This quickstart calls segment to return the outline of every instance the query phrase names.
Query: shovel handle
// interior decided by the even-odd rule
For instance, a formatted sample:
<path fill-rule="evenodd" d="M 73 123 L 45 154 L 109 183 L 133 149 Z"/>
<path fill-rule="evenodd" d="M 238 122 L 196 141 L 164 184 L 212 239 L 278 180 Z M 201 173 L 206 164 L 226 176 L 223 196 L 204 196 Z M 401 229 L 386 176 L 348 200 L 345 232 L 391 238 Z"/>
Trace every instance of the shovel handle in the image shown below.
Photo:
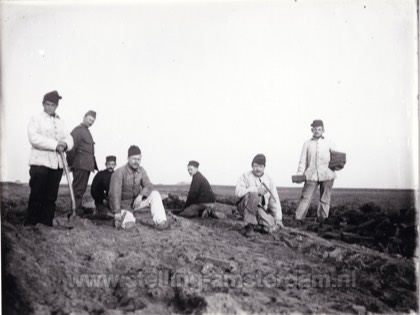
<path fill-rule="evenodd" d="M 274 200 L 275 202 L 276 200 L 273 194 L 267 185 L 263 182 L 261 181 L 263 180 L 259 179 L 261 184 L 262 184 L 263 187 L 267 190 L 270 195 Z"/>
<path fill-rule="evenodd" d="M 66 176 L 70 192 L 71 199 L 72 215 L 72 216 L 75 215 L 76 211 L 76 204 L 75 200 L 74 193 L 70 176 L 67 162 L 64 152 L 60 152 L 61 159 L 62 157 L 64 171 Z"/>

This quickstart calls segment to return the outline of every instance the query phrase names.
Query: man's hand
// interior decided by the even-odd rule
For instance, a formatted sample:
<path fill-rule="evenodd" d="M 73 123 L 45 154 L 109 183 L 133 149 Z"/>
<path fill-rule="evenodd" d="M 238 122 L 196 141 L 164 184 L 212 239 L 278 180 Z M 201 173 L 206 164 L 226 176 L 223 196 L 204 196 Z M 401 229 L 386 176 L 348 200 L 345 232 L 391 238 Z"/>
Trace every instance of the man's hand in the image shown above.
<path fill-rule="evenodd" d="M 67 149 L 67 146 L 66 142 L 62 141 L 58 141 L 57 146 L 57 150 L 58 152 L 58 148 L 61 147 L 62 147 L 64 151 Z M 61 150 L 60 152 L 62 152 Z"/>
<path fill-rule="evenodd" d="M 140 209 L 142 200 L 143 200 L 143 195 L 139 194 L 141 195 L 138 195 L 134 201 L 133 205 L 133 209 L 136 210 L 136 209 Z"/>
<path fill-rule="evenodd" d="M 275 222 L 277 227 L 279 228 L 283 228 L 281 229 L 285 228 L 282 222 L 282 220 L 276 220 Z"/>
<path fill-rule="evenodd" d="M 261 195 L 265 195 L 266 191 L 263 186 L 259 186 L 261 187 L 258 187 L 258 194 Z"/>
<path fill-rule="evenodd" d="M 116 228 L 119 228 L 121 226 L 122 222 L 122 217 L 121 212 L 117 212 L 119 213 L 115 213 L 114 216 L 114 224 Z"/>
<path fill-rule="evenodd" d="M 61 152 L 59 153 L 65 152 L 65 147 L 61 145 L 57 145 L 56 150 L 57 152 Z"/>

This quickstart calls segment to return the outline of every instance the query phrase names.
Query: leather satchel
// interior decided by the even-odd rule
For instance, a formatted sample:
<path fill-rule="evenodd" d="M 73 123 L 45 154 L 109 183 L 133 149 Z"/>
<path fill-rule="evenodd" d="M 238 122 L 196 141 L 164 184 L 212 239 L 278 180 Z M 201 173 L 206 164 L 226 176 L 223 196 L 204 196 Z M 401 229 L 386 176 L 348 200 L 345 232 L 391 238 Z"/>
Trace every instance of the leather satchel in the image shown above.
<path fill-rule="evenodd" d="M 304 175 L 293 175 L 292 178 L 292 182 L 295 183 L 301 183 L 306 181 L 306 176 Z"/>
<path fill-rule="evenodd" d="M 338 171 L 344 168 L 344 167 L 346 163 L 346 154 L 341 152 L 333 151 L 330 152 L 331 155 L 329 164 L 329 168 L 334 171 Z"/>

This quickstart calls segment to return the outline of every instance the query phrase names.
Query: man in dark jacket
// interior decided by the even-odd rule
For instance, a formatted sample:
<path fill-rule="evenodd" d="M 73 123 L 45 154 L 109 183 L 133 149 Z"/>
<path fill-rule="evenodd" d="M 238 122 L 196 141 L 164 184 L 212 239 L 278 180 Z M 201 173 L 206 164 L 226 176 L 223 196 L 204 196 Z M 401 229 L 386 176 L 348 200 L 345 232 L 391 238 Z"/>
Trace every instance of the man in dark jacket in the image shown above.
<path fill-rule="evenodd" d="M 187 166 L 189 174 L 192 176 L 192 180 L 189 191 L 184 210 L 180 214 L 181 216 L 186 217 L 213 216 L 211 217 L 218 218 L 214 211 L 215 196 L 209 183 L 205 177 L 198 171 L 199 163 L 196 161 L 190 161 Z"/>
<path fill-rule="evenodd" d="M 76 204 L 76 210 L 78 213 L 82 212 L 82 202 L 83 196 L 86 190 L 90 174 L 93 170 L 98 170 L 94 154 L 94 142 L 89 129 L 95 121 L 96 117 L 96 112 L 90 110 L 85 115 L 81 124 L 73 129 L 71 133 L 74 141 L 74 146 L 72 150 L 67 153 L 67 161 L 69 166 L 73 172 L 73 187 Z"/>
<path fill-rule="evenodd" d="M 94 199 L 97 212 L 100 215 L 104 215 L 111 211 L 110 209 L 108 195 L 110 185 L 111 177 L 113 173 L 116 166 L 116 156 L 107 156 L 105 166 L 107 168 L 97 173 L 94 178 L 91 187 L 91 195 Z"/>

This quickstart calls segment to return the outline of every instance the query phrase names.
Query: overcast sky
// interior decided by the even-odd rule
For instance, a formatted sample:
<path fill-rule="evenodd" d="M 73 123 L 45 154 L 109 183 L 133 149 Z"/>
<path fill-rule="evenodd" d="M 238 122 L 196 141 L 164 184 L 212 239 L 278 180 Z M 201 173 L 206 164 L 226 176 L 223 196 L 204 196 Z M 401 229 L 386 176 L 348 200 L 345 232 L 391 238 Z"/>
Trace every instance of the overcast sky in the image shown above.
<path fill-rule="evenodd" d="M 27 1 L 2 2 L 1 7 L 1 105 L 1 180 L 28 182 L 28 161 L 30 146 L 27 135 L 27 125 L 31 115 L 42 111 L 42 96 L 55 89 L 63 96 L 57 111 L 70 131 L 80 123 L 85 112 L 91 109 L 97 111 L 97 120 L 90 130 L 94 138 L 97 163 L 102 169 L 106 155 L 116 155 L 119 167 L 126 163 L 128 146 L 137 144 L 143 152 L 142 163 L 154 183 L 172 184 L 190 181 L 186 166 L 190 159 L 200 161 L 200 169 L 212 184 L 234 185 L 242 172 L 249 170 L 254 154 L 263 153 L 268 157 L 266 170 L 278 186 L 293 186 L 290 176 L 296 173 L 303 142 L 311 138 L 310 123 L 315 119 L 324 119 L 325 136 L 333 140 L 340 151 L 347 153 L 348 164 L 338 175 L 335 187 L 376 188 L 417 188 L 417 123 L 417 41 L 416 0 L 328 1 L 324 0 L 256 1 L 169 1 L 105 2 L 101 4 L 68 2 L 60 5 Z"/>

